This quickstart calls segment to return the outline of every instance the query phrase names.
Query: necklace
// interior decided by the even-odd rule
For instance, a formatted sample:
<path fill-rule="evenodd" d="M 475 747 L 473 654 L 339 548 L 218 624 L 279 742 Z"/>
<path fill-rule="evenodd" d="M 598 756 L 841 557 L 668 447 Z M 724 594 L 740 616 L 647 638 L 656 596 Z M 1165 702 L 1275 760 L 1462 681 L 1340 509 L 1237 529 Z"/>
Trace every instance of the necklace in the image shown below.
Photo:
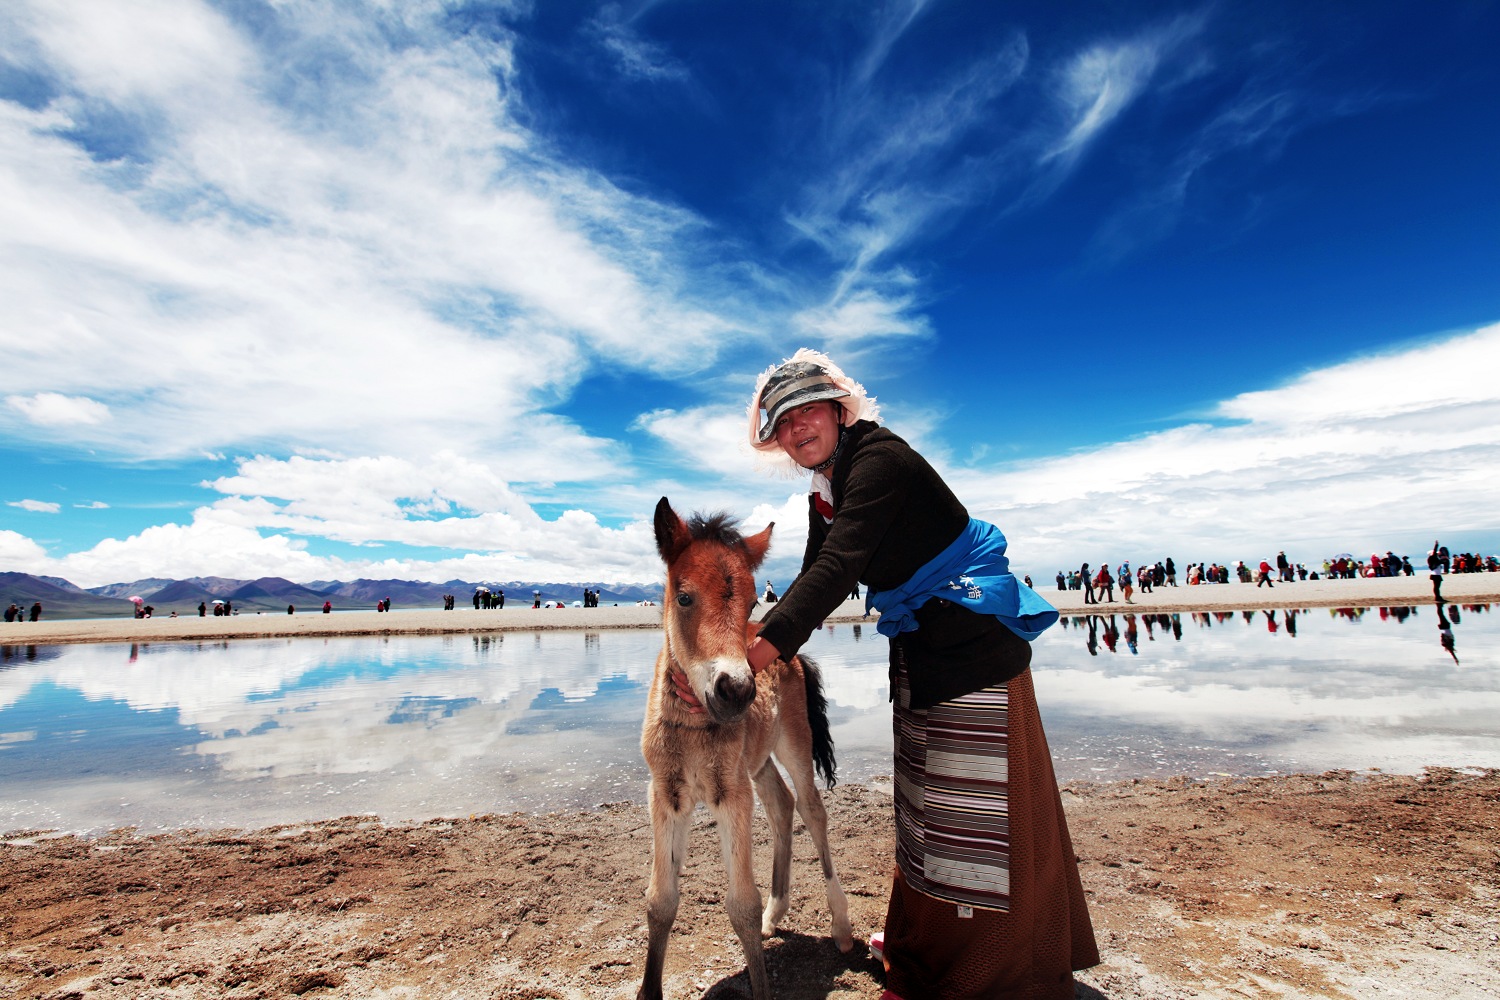
<path fill-rule="evenodd" d="M 815 466 L 811 467 L 811 471 L 815 473 L 821 473 L 831 468 L 839 456 L 846 438 L 846 428 L 840 427 L 839 434 L 835 449 L 826 460 Z"/>

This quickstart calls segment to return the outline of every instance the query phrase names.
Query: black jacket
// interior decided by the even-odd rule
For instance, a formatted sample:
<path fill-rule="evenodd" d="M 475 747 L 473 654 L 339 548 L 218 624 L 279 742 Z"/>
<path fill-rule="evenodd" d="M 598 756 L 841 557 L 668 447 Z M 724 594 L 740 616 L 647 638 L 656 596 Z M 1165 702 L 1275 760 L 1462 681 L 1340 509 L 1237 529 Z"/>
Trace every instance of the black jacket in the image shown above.
<path fill-rule="evenodd" d="M 928 463 L 896 434 L 863 420 L 845 432 L 845 439 L 830 476 L 836 514 L 828 525 L 809 500 L 809 533 L 801 573 L 763 619 L 760 634 L 788 657 L 800 649 L 815 628 L 846 599 L 857 581 L 874 590 L 894 589 L 948 547 L 968 525 L 969 513 Z M 1012 679 L 1028 667 L 1031 646 L 994 618 L 936 598 L 915 612 L 919 628 L 892 639 L 892 670 L 899 654 L 905 658 L 914 708 L 922 709 Z"/>

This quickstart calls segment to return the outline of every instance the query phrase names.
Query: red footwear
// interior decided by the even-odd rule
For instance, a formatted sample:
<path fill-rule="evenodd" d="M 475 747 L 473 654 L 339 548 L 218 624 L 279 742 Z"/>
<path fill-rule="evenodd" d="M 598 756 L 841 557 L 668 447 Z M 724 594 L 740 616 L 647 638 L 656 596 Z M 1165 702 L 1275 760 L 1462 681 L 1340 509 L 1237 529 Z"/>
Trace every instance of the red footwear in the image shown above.
<path fill-rule="evenodd" d="M 899 996 L 890 990 L 887 990 L 882 993 L 880 1000 L 903 1000 Z"/>

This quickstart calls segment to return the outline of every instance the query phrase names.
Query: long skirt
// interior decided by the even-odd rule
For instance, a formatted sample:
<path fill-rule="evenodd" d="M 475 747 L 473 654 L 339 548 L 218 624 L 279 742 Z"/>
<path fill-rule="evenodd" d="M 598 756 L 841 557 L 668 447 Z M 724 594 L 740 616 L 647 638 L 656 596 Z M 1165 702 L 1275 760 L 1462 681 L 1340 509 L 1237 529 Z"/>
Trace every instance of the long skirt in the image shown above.
<path fill-rule="evenodd" d="M 1073 1000 L 1073 971 L 1099 964 L 1099 957 L 1029 669 L 1009 682 L 922 711 L 910 709 L 904 661 L 898 663 L 895 703 L 897 870 L 884 930 L 888 989 L 906 1000 Z"/>

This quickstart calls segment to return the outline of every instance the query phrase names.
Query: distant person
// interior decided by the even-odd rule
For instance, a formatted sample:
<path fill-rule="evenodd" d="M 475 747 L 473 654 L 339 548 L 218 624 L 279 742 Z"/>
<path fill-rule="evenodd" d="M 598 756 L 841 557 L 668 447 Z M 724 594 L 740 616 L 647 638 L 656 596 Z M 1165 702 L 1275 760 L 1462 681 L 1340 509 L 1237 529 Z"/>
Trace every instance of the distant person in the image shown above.
<path fill-rule="evenodd" d="M 505 602 L 505 593 L 503 588 L 497 590 L 495 593 L 496 609 L 503 609 Z"/>
<path fill-rule="evenodd" d="M 482 598 L 481 591 L 477 590 L 474 593 L 472 600 L 473 607 L 476 611 L 481 609 Z"/>
<path fill-rule="evenodd" d="M 223 611 L 226 616 L 233 614 L 232 602 L 226 600 L 223 605 Z"/>
<path fill-rule="evenodd" d="M 295 615 L 295 609 L 294 605 L 290 604 L 287 607 L 287 615 Z"/>
<path fill-rule="evenodd" d="M 1067 579 L 1062 571 L 1058 571 L 1056 578 L 1057 591 L 1067 591 Z"/>
<path fill-rule="evenodd" d="M 860 598 L 860 590 L 857 579 L 851 589 L 850 599 L 856 600 Z"/>
<path fill-rule="evenodd" d="M 772 582 L 768 580 L 766 583 L 762 599 L 766 604 L 773 604 L 778 602 L 778 597 L 773 587 Z"/>
<path fill-rule="evenodd" d="M 22 614 L 21 610 L 17 604 L 11 603 L 4 613 L 4 620 L 8 623 L 18 620 Z"/>
<path fill-rule="evenodd" d="M 1117 577 L 1125 603 L 1132 604 L 1133 584 L 1133 577 L 1127 560 L 1118 566 Z"/>
<path fill-rule="evenodd" d="M 332 607 L 331 600 L 325 600 L 322 609 L 322 613 L 327 614 L 331 613 Z"/>
<path fill-rule="evenodd" d="M 42 606 L 39 602 L 35 602 L 32 606 L 30 610 L 29 620 L 32 622 L 38 621 L 42 612 Z"/>
<path fill-rule="evenodd" d="M 1099 603 L 1095 595 L 1090 574 L 1090 567 L 1088 563 L 1082 563 L 1078 576 L 1084 595 L 1084 601 L 1086 605 Z"/>
<path fill-rule="evenodd" d="M 1293 578 L 1290 571 L 1290 564 L 1283 550 L 1279 551 L 1276 558 L 1276 562 L 1279 578 L 1284 582 L 1291 582 Z"/>
<path fill-rule="evenodd" d="M 1260 561 L 1257 582 L 1257 590 L 1262 586 L 1270 587 L 1274 589 L 1274 584 L 1271 579 L 1271 567 L 1268 561 L 1264 558 Z"/>
<path fill-rule="evenodd" d="M 207 604 L 201 601 L 197 608 L 199 617 L 206 617 L 207 613 Z"/>
<path fill-rule="evenodd" d="M 1107 597 L 1107 603 L 1114 603 L 1114 580 L 1106 563 L 1102 564 L 1095 579 L 1094 584 L 1098 594 Z M 1097 599 L 1095 603 L 1100 603 Z"/>
<path fill-rule="evenodd" d="M 1438 549 L 1434 548 L 1429 554 L 1427 560 L 1430 579 L 1432 584 L 1434 599 L 1439 605 L 1443 604 L 1444 600 L 1441 594 L 1441 587 L 1444 570 L 1443 563 Z"/>
<path fill-rule="evenodd" d="M 1166 584 L 1173 587 L 1177 586 L 1175 565 L 1172 558 L 1168 557 L 1165 561 L 1164 569 Z"/>
<path fill-rule="evenodd" d="M 539 590 L 533 590 L 533 609 L 541 609 L 541 595 Z"/>

